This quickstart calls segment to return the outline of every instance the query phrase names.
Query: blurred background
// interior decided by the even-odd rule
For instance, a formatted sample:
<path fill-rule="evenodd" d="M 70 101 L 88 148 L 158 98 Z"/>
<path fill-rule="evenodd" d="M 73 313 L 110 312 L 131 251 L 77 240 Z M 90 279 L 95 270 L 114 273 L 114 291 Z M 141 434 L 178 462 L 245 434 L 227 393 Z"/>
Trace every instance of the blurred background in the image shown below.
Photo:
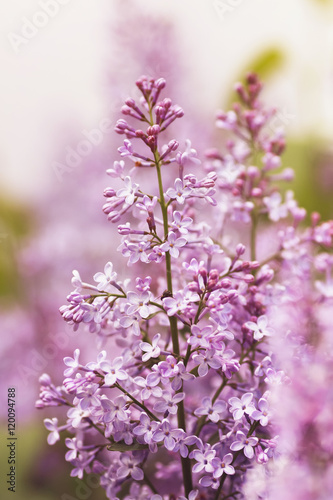
<path fill-rule="evenodd" d="M 310 211 L 317 210 L 325 218 L 333 217 L 333 0 L 181 0 L 111 1 L 65 0 L 14 0 L 0 5 L 0 51 L 2 66 L 0 86 L 0 300 L 1 448 L 0 452 L 1 498 L 10 498 L 3 476 L 7 470 L 6 432 L 7 388 L 15 386 L 17 396 L 18 453 L 16 499 L 51 500 L 81 498 L 104 498 L 91 478 L 90 485 L 68 477 L 70 467 L 65 462 L 63 445 L 48 446 L 42 420 L 56 412 L 36 411 L 33 404 L 38 397 L 38 377 L 46 370 L 59 385 L 62 380 L 62 358 L 78 346 L 90 359 L 98 349 L 93 336 L 74 333 L 65 326 L 57 310 L 71 289 L 70 281 L 72 269 L 78 269 L 87 282 L 107 261 L 116 259 L 115 231 L 102 212 L 103 190 L 111 181 L 104 173 L 118 157 L 117 148 L 123 140 L 112 132 L 122 101 L 134 92 L 134 81 L 142 74 L 167 78 L 167 94 L 185 109 L 185 116 L 177 130 L 177 139 L 189 138 L 201 155 L 206 148 L 219 145 L 221 136 L 214 126 L 216 109 L 226 109 L 232 101 L 234 84 L 249 70 L 258 72 L 265 82 L 264 100 L 279 109 L 273 125 L 286 128 L 287 146 L 283 164 L 296 170 L 293 186 L 300 204 Z"/>

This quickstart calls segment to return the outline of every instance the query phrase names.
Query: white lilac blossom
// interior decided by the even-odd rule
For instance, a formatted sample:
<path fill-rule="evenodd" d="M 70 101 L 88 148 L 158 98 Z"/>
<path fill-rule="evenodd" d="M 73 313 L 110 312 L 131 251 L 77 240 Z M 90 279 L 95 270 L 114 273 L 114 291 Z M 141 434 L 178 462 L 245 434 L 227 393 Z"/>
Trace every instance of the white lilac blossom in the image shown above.
<path fill-rule="evenodd" d="M 214 478 L 218 478 L 222 476 L 224 474 L 231 475 L 235 474 L 235 470 L 233 466 L 231 465 L 233 461 L 233 454 L 229 453 L 228 453 L 220 460 L 215 459 L 214 466 L 214 472 L 213 476 Z"/>
<path fill-rule="evenodd" d="M 269 407 L 268 401 L 264 398 L 260 398 L 258 402 L 258 410 L 254 410 L 251 415 L 251 417 L 255 420 L 259 420 L 262 427 L 263 426 L 264 427 L 268 425 L 271 414 Z"/>
<path fill-rule="evenodd" d="M 124 478 L 129 475 L 135 480 L 139 481 L 143 479 L 144 475 L 143 471 L 137 465 L 141 463 L 141 459 L 127 454 L 122 454 L 120 458 L 121 464 L 117 472 L 117 476 L 120 478 Z"/>
<path fill-rule="evenodd" d="M 244 83 L 235 85 L 239 100 L 230 112 L 219 112 L 217 125 L 233 135 L 225 141 L 225 150 L 210 149 L 203 164 L 188 139 L 184 145 L 164 134 L 171 124 L 183 116 L 183 110 L 161 94 L 166 84 L 164 79 L 141 77 L 136 83 L 141 95 L 139 102 L 129 97 L 121 111 L 126 118 L 116 122 L 116 133 L 125 136 L 124 144 L 118 150 L 123 160 L 115 162 L 107 174 L 122 183 L 120 188 L 109 187 L 103 192 L 107 201 L 103 208 L 110 222 L 117 223 L 121 241 L 117 251 L 127 260 L 129 277 L 122 282 L 118 281 L 114 263 L 110 261 L 92 277 L 97 285 L 83 282 L 78 271 L 73 271 L 73 291 L 60 311 L 65 321 L 76 329 L 87 330 L 106 341 L 97 359 L 85 359 L 76 348 L 73 357 L 65 356 L 65 380 L 57 388 L 46 374 L 42 375 L 38 408 L 63 406 L 68 409 L 62 426 L 57 418 L 45 419 L 49 445 L 57 442 L 66 430 L 66 460 L 72 464 L 71 475 L 83 478 L 85 473 L 95 472 L 109 500 L 177 500 L 245 498 L 249 487 L 255 490 L 254 476 L 265 478 L 265 500 L 290 499 L 290 478 L 283 468 L 285 462 L 299 479 L 312 463 L 329 465 L 332 454 L 331 409 L 332 394 L 323 382 L 325 377 L 332 381 L 332 348 L 326 349 L 324 339 L 330 338 L 318 316 L 332 300 L 332 250 L 333 222 L 320 222 L 319 214 L 311 214 L 311 227 L 304 227 L 305 213 L 288 190 L 283 201 L 277 181 L 291 179 L 290 172 L 280 171 L 285 143 L 283 135 L 267 125 L 275 112 L 265 108 L 259 99 L 262 83 L 251 73 Z M 269 223 L 272 229 L 269 248 L 262 244 Z M 282 470 L 283 495 L 275 490 Z M 324 472 L 325 482 L 330 483 L 332 463 Z M 303 491 L 297 498 L 316 500 Z M 306 445 L 307 437 L 314 443 L 310 454 Z M 287 401 L 287 407 L 281 412 L 282 401 Z"/>
<path fill-rule="evenodd" d="M 69 376 L 73 374 L 77 369 L 80 365 L 79 364 L 79 359 L 80 351 L 79 349 L 75 349 L 73 358 L 69 357 L 65 357 L 64 360 L 64 364 L 70 368 L 65 369 L 64 372 L 64 376 Z"/>
<path fill-rule="evenodd" d="M 181 179 L 177 178 L 174 184 L 174 188 L 169 188 L 166 193 L 166 195 L 171 199 L 176 200 L 179 204 L 183 205 L 186 199 L 186 198 L 190 197 L 191 193 L 191 188 L 183 185 L 183 181 Z"/>
<path fill-rule="evenodd" d="M 139 294 L 135 292 L 128 292 L 127 297 L 130 305 L 127 310 L 127 315 L 134 315 L 137 311 L 142 318 L 147 318 L 150 313 L 149 303 L 150 301 L 151 295 L 149 291 L 145 291 Z"/>
<path fill-rule="evenodd" d="M 56 443 L 60 438 L 59 430 L 58 425 L 58 420 L 57 418 L 53 418 L 51 419 L 44 419 L 44 424 L 47 430 L 51 431 L 50 432 L 47 439 L 48 444 L 52 445 Z"/>
<path fill-rule="evenodd" d="M 228 400 L 230 406 L 229 411 L 232 412 L 234 420 L 240 420 L 244 414 L 252 415 L 251 414 L 255 408 L 252 401 L 253 397 L 253 393 L 247 392 L 249 393 L 244 394 L 241 398 L 233 397 Z"/>
<path fill-rule="evenodd" d="M 98 290 L 105 290 L 109 287 L 107 286 L 113 283 L 111 282 L 115 282 L 117 278 L 117 274 L 113 270 L 113 265 L 110 261 L 105 265 L 104 269 L 104 273 L 100 272 L 96 273 L 93 278 L 95 279 L 93 280 L 99 284 L 97 286 Z"/>
<path fill-rule="evenodd" d="M 264 315 L 262 316 L 261 316 L 257 319 L 257 323 L 250 321 L 246 323 L 245 324 L 246 327 L 253 331 L 253 335 L 255 340 L 260 340 L 265 336 L 271 336 L 274 332 L 274 330 L 270 327 L 268 327 L 268 318 Z"/>
<path fill-rule="evenodd" d="M 145 352 L 142 356 L 142 361 L 145 362 L 152 358 L 158 358 L 160 354 L 161 350 L 159 346 L 158 345 L 159 339 L 160 341 L 161 336 L 158 332 L 152 340 L 151 344 L 147 342 L 141 342 L 140 345 L 140 349 Z"/>
<path fill-rule="evenodd" d="M 178 410 L 178 403 L 184 399 L 185 395 L 184 393 L 177 393 L 173 396 L 172 394 L 167 391 L 163 391 L 161 397 L 161 399 L 155 404 L 153 408 L 156 412 L 160 413 L 169 414 L 176 414 Z"/>
<path fill-rule="evenodd" d="M 238 439 L 232 443 L 230 447 L 231 451 L 236 451 L 243 450 L 244 454 L 247 458 L 252 459 L 254 456 L 254 449 L 253 449 L 258 443 L 258 438 L 254 437 L 248 437 L 241 431 L 237 431 L 236 438 Z"/>
<path fill-rule="evenodd" d="M 188 227 L 189 227 L 193 224 L 193 219 L 190 217 L 183 216 L 180 211 L 174 211 L 173 216 L 174 219 L 172 223 L 172 226 L 176 229 L 182 234 L 187 234 L 188 232 Z"/>
<path fill-rule="evenodd" d="M 177 238 L 176 234 L 172 231 L 168 234 L 168 238 L 167 241 L 160 246 L 160 249 L 164 252 L 169 252 L 169 253 L 172 257 L 177 258 L 179 257 L 179 248 L 181 248 L 185 246 L 187 242 L 186 238 L 183 237 Z"/>
<path fill-rule="evenodd" d="M 113 386 L 118 380 L 122 381 L 127 379 L 128 375 L 125 370 L 122 369 L 123 365 L 123 359 L 120 355 L 119 357 L 115 358 L 111 363 L 107 361 L 103 361 L 100 363 L 101 369 L 105 372 L 104 381 L 105 385 Z"/>
<path fill-rule="evenodd" d="M 225 401 L 216 401 L 214 404 L 209 397 L 205 397 L 202 401 L 202 407 L 197 408 L 194 412 L 195 416 L 200 416 L 207 415 L 208 419 L 215 423 L 216 423 L 221 419 L 220 414 L 225 411 L 227 406 Z"/>

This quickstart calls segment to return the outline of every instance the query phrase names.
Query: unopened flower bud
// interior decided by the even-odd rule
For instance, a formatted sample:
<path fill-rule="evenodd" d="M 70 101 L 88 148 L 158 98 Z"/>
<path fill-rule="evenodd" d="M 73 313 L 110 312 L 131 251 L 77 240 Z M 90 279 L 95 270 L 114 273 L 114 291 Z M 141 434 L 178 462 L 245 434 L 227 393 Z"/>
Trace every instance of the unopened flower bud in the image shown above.
<path fill-rule="evenodd" d="M 292 213 L 295 223 L 297 224 L 306 218 L 306 211 L 305 209 L 300 207 L 295 207 L 297 208 L 293 209 Z"/>
<path fill-rule="evenodd" d="M 205 153 L 206 158 L 211 159 L 221 159 L 221 155 L 217 149 L 215 148 L 214 148 L 207 150 Z"/>
<path fill-rule="evenodd" d="M 146 136 L 145 132 L 139 129 L 135 131 L 135 134 L 137 138 L 141 138 L 141 139 L 146 137 Z"/>
<path fill-rule="evenodd" d="M 121 108 L 121 113 L 125 115 L 130 115 L 131 111 L 131 108 L 129 106 L 125 105 L 124 104 Z M 116 130 L 117 132 L 117 129 Z"/>
<path fill-rule="evenodd" d="M 209 273 L 209 278 L 210 280 L 214 280 L 217 281 L 219 277 L 219 273 L 217 269 L 212 269 Z"/>
<path fill-rule="evenodd" d="M 235 90 L 238 94 L 242 101 L 246 103 L 248 102 L 248 98 L 245 90 L 243 84 L 239 82 L 240 83 L 236 83 L 234 87 Z"/>
<path fill-rule="evenodd" d="M 220 284 L 222 288 L 230 288 L 232 284 L 231 280 L 227 278 L 223 278 L 225 279 L 221 280 Z"/>
<path fill-rule="evenodd" d="M 170 98 L 166 98 L 160 103 L 165 109 L 169 109 L 171 107 L 172 103 L 171 99 Z"/>
<path fill-rule="evenodd" d="M 51 384 L 51 379 L 49 375 L 45 373 L 39 377 L 39 381 L 42 386 L 50 386 Z"/>
<path fill-rule="evenodd" d="M 76 314 L 73 314 L 73 321 L 76 323 L 80 323 L 83 319 L 83 317 L 85 313 L 85 311 L 81 310 L 78 311 L 74 313 Z"/>
<path fill-rule="evenodd" d="M 124 225 L 119 225 L 118 228 L 118 233 L 122 235 L 129 235 L 131 233 L 131 229 L 128 223 Z"/>
<path fill-rule="evenodd" d="M 198 274 L 203 278 L 205 285 L 207 282 L 207 270 L 204 268 L 200 268 Z"/>
<path fill-rule="evenodd" d="M 257 451 L 255 448 L 256 454 L 256 460 L 258 464 L 266 464 L 269 460 L 269 458 L 267 454 L 262 450 L 258 452 Z"/>
<path fill-rule="evenodd" d="M 180 118 L 184 116 L 184 112 L 182 108 L 178 107 L 178 108 L 175 113 L 178 119 L 179 118 Z"/>
<path fill-rule="evenodd" d="M 146 220 L 150 231 L 152 232 L 156 232 L 156 227 L 154 219 L 152 216 L 148 216 Z"/>
<path fill-rule="evenodd" d="M 217 282 L 216 280 L 209 279 L 207 283 L 207 288 L 210 292 L 214 287 L 215 289 Z"/>
<path fill-rule="evenodd" d="M 311 222 L 313 227 L 315 227 L 319 222 L 321 218 L 320 214 L 317 212 L 313 212 L 311 215 Z"/>
<path fill-rule="evenodd" d="M 249 262 L 249 269 L 257 269 L 260 265 L 258 261 L 253 261 Z"/>
<path fill-rule="evenodd" d="M 286 168 L 281 172 L 280 176 L 281 180 L 287 181 L 289 182 L 293 180 L 294 178 L 294 170 L 291 168 Z"/>
<path fill-rule="evenodd" d="M 108 216 L 108 220 L 114 223 L 118 222 L 120 219 L 120 217 L 119 213 L 114 211 L 114 212 L 109 213 Z M 104 212 L 104 209 L 103 210 Z"/>
<path fill-rule="evenodd" d="M 237 243 L 236 249 L 236 253 L 237 257 L 239 257 L 245 253 L 246 248 L 243 244 L 239 243 L 238 245 Z"/>
<path fill-rule="evenodd" d="M 230 299 L 229 295 L 226 294 L 221 296 L 220 295 L 219 300 L 220 304 L 224 305 L 225 304 L 229 302 L 230 300 Z"/>
<path fill-rule="evenodd" d="M 263 194 L 261 189 L 257 187 L 251 190 L 251 196 L 254 197 L 258 198 L 262 196 L 262 194 Z"/>
<path fill-rule="evenodd" d="M 160 126 L 156 124 L 155 125 L 148 127 L 147 131 L 147 135 L 152 136 L 158 135 L 160 132 Z"/>
<path fill-rule="evenodd" d="M 193 282 L 191 282 L 190 284 L 189 282 L 188 289 L 193 292 L 198 292 L 199 290 L 197 283 Z"/>
<path fill-rule="evenodd" d="M 158 90 L 162 90 L 166 85 L 166 80 L 163 78 L 159 78 L 159 79 L 155 81 L 155 86 Z"/>
<path fill-rule="evenodd" d="M 249 166 L 247 170 L 247 175 L 252 179 L 259 177 L 260 173 L 259 169 L 255 166 Z"/>
<path fill-rule="evenodd" d="M 168 144 L 168 149 L 170 149 L 170 151 L 175 151 L 179 146 L 179 142 L 175 140 L 171 140 Z"/>
<path fill-rule="evenodd" d="M 125 104 L 131 108 L 133 108 L 137 105 L 136 104 L 134 99 L 129 97 L 129 99 L 128 97 L 125 101 Z"/>
<path fill-rule="evenodd" d="M 153 151 L 155 151 L 157 146 L 156 141 L 156 136 L 152 135 L 147 137 L 147 143 L 152 150 Z"/>
<path fill-rule="evenodd" d="M 116 191 L 112 188 L 108 187 L 107 189 L 106 187 L 103 193 L 104 197 L 110 198 L 115 196 L 116 195 Z"/>

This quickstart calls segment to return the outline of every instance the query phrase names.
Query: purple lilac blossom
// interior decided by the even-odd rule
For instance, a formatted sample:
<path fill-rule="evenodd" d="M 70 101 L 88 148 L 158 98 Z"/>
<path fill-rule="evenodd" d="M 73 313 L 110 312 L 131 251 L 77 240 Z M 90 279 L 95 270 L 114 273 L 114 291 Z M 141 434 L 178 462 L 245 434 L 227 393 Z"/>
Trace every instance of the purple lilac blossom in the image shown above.
<path fill-rule="evenodd" d="M 66 457 L 73 467 L 71 475 L 80 477 L 97 469 L 108 499 L 123 498 L 125 489 L 137 498 L 217 498 L 244 496 L 247 488 L 255 485 L 253 471 L 260 471 L 256 477 L 263 477 L 264 499 L 275 500 L 280 473 L 284 492 L 290 488 L 290 475 L 281 469 L 285 459 L 298 479 L 311 468 L 311 452 L 305 446 L 307 434 L 320 437 L 320 453 L 315 457 L 327 462 L 333 440 L 329 438 L 329 391 L 321 382 L 330 371 L 329 354 L 321 366 L 316 358 L 329 336 L 318 315 L 330 300 L 331 259 L 322 255 L 332 249 L 333 223 L 321 223 L 315 214 L 309 227 L 303 227 L 304 214 L 291 193 L 287 193 L 283 204 L 272 172 L 280 168 L 285 142 L 282 135 L 271 131 L 268 124 L 275 111 L 264 108 L 259 98 L 262 86 L 256 75 L 251 74 L 236 89 L 240 100 L 230 112 L 218 112 L 218 126 L 235 134 L 234 140 L 227 141 L 225 153 L 209 149 L 206 163 L 201 162 L 191 143 L 172 140 L 165 146 L 164 132 L 185 113 L 162 93 L 166 85 L 164 78 L 141 77 L 136 83 L 141 96 L 139 100 L 127 99 L 122 111 L 130 122 L 120 119 L 115 132 L 126 137 L 118 151 L 125 160 L 114 165 L 111 176 L 119 175 L 124 185 L 117 190 L 108 187 L 103 194 L 109 200 L 103 210 L 111 223 L 120 223 L 118 230 L 122 238 L 119 251 L 130 266 L 130 278 L 118 282 L 111 261 L 94 278 L 97 286 L 82 282 L 78 270 L 72 275 L 74 291 L 60 311 L 67 323 L 76 327 L 86 324 L 92 334 L 116 336 L 123 351 L 118 357 L 109 348 L 99 353 L 96 361 L 79 364 L 79 349 L 64 359 L 66 379 L 61 387 L 55 387 L 46 374 L 41 377 L 41 393 L 36 407 L 68 406 L 67 421 L 59 427 L 57 418 L 45 419 L 49 444 L 54 444 L 65 430 L 70 433 Z M 266 231 L 261 217 L 279 224 L 275 252 L 262 256 L 258 241 Z M 146 168 L 156 180 L 156 186 L 148 192 L 142 179 L 136 183 L 134 171 Z M 232 224 L 238 240 L 220 237 Z M 161 457 L 163 472 L 157 467 L 154 455 Z M 258 155 L 258 166 L 252 165 L 252 152 Z M 149 275 L 142 279 L 142 269 L 149 265 Z M 325 488 L 331 484 L 327 467 Z M 308 360 L 315 369 L 307 373 Z M 312 400 L 307 397 L 307 385 L 312 392 Z M 298 390 L 298 404 L 291 403 Z M 284 410 L 279 400 L 289 401 Z M 288 345 L 288 355 L 280 355 Z M 299 328 L 308 334 L 303 339 Z"/>

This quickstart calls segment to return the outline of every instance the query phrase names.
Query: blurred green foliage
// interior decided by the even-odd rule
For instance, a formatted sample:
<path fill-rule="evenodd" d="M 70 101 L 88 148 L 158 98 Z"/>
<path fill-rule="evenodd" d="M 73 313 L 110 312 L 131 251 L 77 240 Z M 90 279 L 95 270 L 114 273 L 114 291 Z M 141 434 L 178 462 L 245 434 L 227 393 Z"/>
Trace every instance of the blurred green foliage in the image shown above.
<path fill-rule="evenodd" d="M 287 138 L 287 147 L 283 157 L 283 163 L 285 167 L 292 167 L 295 172 L 295 178 L 293 182 L 288 184 L 287 189 L 292 189 L 295 193 L 295 197 L 301 207 L 305 207 L 308 212 L 318 211 L 321 214 L 323 221 L 333 217 L 333 156 L 327 150 L 327 146 L 315 138 L 304 138 L 301 140 L 292 140 Z"/>
<path fill-rule="evenodd" d="M 22 287 L 19 286 L 19 279 L 18 268 L 16 258 L 17 252 L 20 242 L 24 238 L 29 234 L 31 227 L 31 218 L 27 210 L 17 205 L 13 202 L 2 197 L 0 200 L 0 301 L 7 305 L 9 301 L 19 298 L 22 293 Z"/>
<path fill-rule="evenodd" d="M 63 459 L 67 449 L 62 441 L 50 446 L 46 443 L 47 432 L 42 423 L 42 417 L 37 422 L 19 427 L 16 444 L 16 493 L 9 492 L 2 482 L 1 487 L 1 500 L 13 499 L 18 500 L 83 500 L 105 500 L 105 494 L 103 489 L 96 486 L 96 481 L 92 484 L 85 476 L 82 481 L 77 478 L 70 478 L 71 465 Z M 0 430 L 1 442 L 0 466 L 3 476 L 9 472 L 8 455 L 6 450 L 7 434 L 7 428 L 1 426 Z"/>
<path fill-rule="evenodd" d="M 234 76 L 233 77 L 231 82 L 229 88 L 233 89 L 234 82 L 239 81 L 244 82 L 245 76 L 247 73 L 252 72 L 257 73 L 261 80 L 267 82 L 270 77 L 281 68 L 285 61 L 285 56 L 281 49 L 276 47 L 268 47 L 259 54 L 254 56 L 241 70 L 238 75 Z M 227 97 L 225 101 L 224 109 L 229 109 L 233 102 L 237 101 L 237 96 L 233 90 Z"/>
<path fill-rule="evenodd" d="M 275 47 L 271 47 L 266 49 L 251 60 L 249 62 L 242 75 L 246 74 L 246 72 L 251 71 L 259 75 L 260 79 L 265 81 L 275 72 L 280 69 L 286 58 L 280 48 Z"/>

